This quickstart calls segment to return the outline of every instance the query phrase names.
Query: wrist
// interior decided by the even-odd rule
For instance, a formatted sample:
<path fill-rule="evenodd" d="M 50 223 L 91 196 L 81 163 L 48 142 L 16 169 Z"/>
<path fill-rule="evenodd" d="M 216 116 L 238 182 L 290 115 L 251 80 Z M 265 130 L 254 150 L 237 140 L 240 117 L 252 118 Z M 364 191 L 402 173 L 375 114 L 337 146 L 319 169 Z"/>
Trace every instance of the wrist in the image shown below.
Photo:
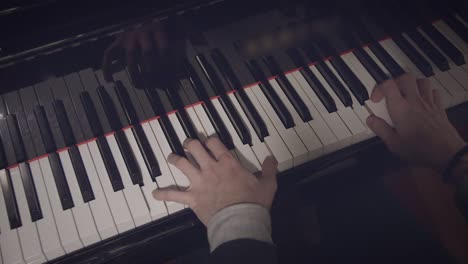
<path fill-rule="evenodd" d="M 210 220 L 207 225 L 208 238 L 211 251 L 213 251 L 220 245 L 229 241 L 240 239 L 252 239 L 269 243 L 272 243 L 271 234 L 271 222 L 269 210 L 262 206 L 257 204 L 247 203 L 242 203 L 229 206 L 216 213 Z"/>

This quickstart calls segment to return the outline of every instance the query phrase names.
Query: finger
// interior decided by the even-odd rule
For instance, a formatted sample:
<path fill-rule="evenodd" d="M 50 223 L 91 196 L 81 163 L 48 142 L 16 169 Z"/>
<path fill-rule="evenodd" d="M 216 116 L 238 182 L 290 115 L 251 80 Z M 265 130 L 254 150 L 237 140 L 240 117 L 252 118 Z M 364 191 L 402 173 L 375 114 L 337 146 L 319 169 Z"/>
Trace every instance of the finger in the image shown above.
<path fill-rule="evenodd" d="M 262 172 L 260 180 L 265 183 L 272 184 L 272 183 L 276 184 L 276 178 L 278 162 L 277 161 L 273 156 L 269 156 L 267 157 L 266 157 L 262 164 Z"/>
<path fill-rule="evenodd" d="M 103 72 L 105 80 L 109 82 L 112 81 L 112 76 L 111 69 L 112 61 L 116 58 L 120 51 L 123 38 L 121 34 L 104 52 L 103 60 L 102 64 Z"/>
<path fill-rule="evenodd" d="M 395 79 L 397 85 L 401 92 L 404 98 L 411 102 L 417 102 L 421 98 L 418 87 L 417 83 L 416 78 L 413 74 L 407 73 Z"/>
<path fill-rule="evenodd" d="M 434 106 L 434 101 L 432 89 L 429 79 L 424 78 L 422 79 L 418 79 L 417 82 L 419 93 L 422 99 L 428 104 L 432 106 L 433 104 Z"/>
<path fill-rule="evenodd" d="M 397 143 L 396 142 L 397 135 L 392 127 L 382 119 L 376 116 L 372 115 L 367 118 L 366 122 L 369 128 L 379 137 L 383 140 L 388 147 L 393 146 Z"/>
<path fill-rule="evenodd" d="M 170 154 L 167 159 L 168 162 L 173 165 L 183 173 L 189 178 L 189 180 L 199 176 L 200 172 L 192 163 L 185 158 L 177 155 L 175 154 Z"/>
<path fill-rule="evenodd" d="M 384 98 L 386 98 L 388 102 L 395 102 L 403 100 L 402 94 L 394 80 L 387 80 L 377 86 L 373 91 L 371 95 L 371 98 L 373 102 L 379 102 Z"/>
<path fill-rule="evenodd" d="M 150 33 L 146 31 L 141 31 L 137 36 L 141 52 L 141 59 L 142 59 L 140 64 L 141 70 L 144 73 L 149 73 L 151 72 L 153 67 L 152 66 L 153 59 L 154 59 L 152 55 L 153 51 L 153 44 L 150 36 L 149 35 Z"/>
<path fill-rule="evenodd" d="M 169 187 L 161 188 L 153 190 L 152 195 L 154 199 L 164 201 L 171 201 L 183 204 L 189 205 L 191 200 L 191 196 L 190 192 L 186 191 L 182 191 L 178 190 L 177 186 L 167 186 Z"/>
<path fill-rule="evenodd" d="M 197 163 L 198 163 L 201 168 L 205 168 L 210 165 L 216 162 L 215 161 L 210 155 L 205 148 L 200 142 L 201 141 L 191 139 L 187 139 L 184 143 L 184 147 L 188 150 L 189 154 L 190 152 Z"/>
<path fill-rule="evenodd" d="M 443 110 L 444 108 L 443 103 L 442 105 L 442 100 L 441 95 L 439 91 L 435 89 L 432 90 L 432 95 L 434 103 L 438 109 L 439 109 Z"/>
<path fill-rule="evenodd" d="M 205 144 L 210 151 L 212 153 L 216 160 L 220 160 L 220 158 L 224 155 L 230 155 L 230 153 L 228 149 L 226 147 L 221 141 L 218 137 L 214 136 L 209 138 L 208 138 L 205 143 Z"/>

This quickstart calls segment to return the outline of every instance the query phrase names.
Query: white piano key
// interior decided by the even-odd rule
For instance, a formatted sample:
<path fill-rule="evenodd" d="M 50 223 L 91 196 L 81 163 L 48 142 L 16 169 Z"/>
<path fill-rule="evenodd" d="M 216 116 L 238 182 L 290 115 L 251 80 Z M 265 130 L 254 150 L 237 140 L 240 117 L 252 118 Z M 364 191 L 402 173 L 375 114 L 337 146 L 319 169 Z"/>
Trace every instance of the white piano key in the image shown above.
<path fill-rule="evenodd" d="M 23 259 L 20 242 L 17 229 L 11 230 L 8 218 L 4 196 L 2 188 L 0 188 L 0 243 L 0 247 L 2 250 L 2 257 L 4 262 L 10 264 L 21 264 L 25 263 Z M 0 177 L 6 177 L 5 169 L 0 170 Z"/>
<path fill-rule="evenodd" d="M 300 72 L 294 72 L 293 75 L 296 79 L 303 90 L 314 105 L 337 138 L 339 140 L 341 148 L 348 146 L 352 143 L 352 135 L 351 131 L 347 128 L 345 124 L 337 112 L 329 113 L 323 105 L 320 100 Z"/>
<path fill-rule="evenodd" d="M 278 171 L 283 171 L 289 169 L 293 167 L 293 157 L 290 151 L 274 126 L 258 100 L 254 94 L 251 88 L 249 88 L 244 90 L 264 122 L 268 130 L 269 136 L 265 137 L 264 140 L 267 147 L 271 152 L 276 159 L 278 163 Z"/>
<path fill-rule="evenodd" d="M 361 135 L 361 140 L 364 140 L 375 136 L 375 134 L 367 127 L 366 122 L 367 118 L 371 115 L 370 114 L 366 107 L 360 104 L 355 97 L 351 90 L 341 77 L 333 66 L 329 61 L 324 62 L 327 64 L 336 77 L 350 94 L 352 99 L 352 109 L 355 114 L 360 120 L 362 124 L 365 129 L 363 133 Z"/>
<path fill-rule="evenodd" d="M 455 13 L 455 18 L 459 20 L 461 23 L 465 25 L 465 27 L 468 27 L 468 22 L 463 19 L 460 15 L 456 14 Z"/>
<path fill-rule="evenodd" d="M 146 165 L 143 157 L 141 153 L 134 135 L 132 129 L 126 129 L 124 132 L 126 135 L 140 169 L 142 176 L 144 186 L 140 187 L 146 200 L 150 213 L 152 220 L 156 220 L 168 215 L 166 207 L 163 201 L 155 200 L 152 195 L 152 191 L 156 189 L 157 187 L 156 183 L 152 181 L 149 171 Z M 133 186 L 137 187 L 136 185 Z"/>
<path fill-rule="evenodd" d="M 156 177 L 156 183 L 158 188 L 164 188 L 170 186 L 175 186 L 176 184 L 173 177 L 165 158 L 163 152 L 160 150 L 163 148 L 168 149 L 170 154 L 171 149 L 169 145 L 163 134 L 156 134 L 155 130 L 153 130 L 151 122 L 155 122 L 159 126 L 157 119 L 152 121 L 143 123 L 142 126 L 148 139 L 159 165 L 161 173 L 161 175 Z M 183 205 L 175 202 L 165 202 L 169 214 L 185 209 Z"/>
<path fill-rule="evenodd" d="M 322 116 L 308 97 L 292 73 L 286 74 L 286 76 L 299 95 L 303 100 L 311 114 L 314 119 L 308 122 L 311 127 L 315 131 L 323 146 L 323 150 L 324 154 L 330 153 L 339 149 L 340 147 L 339 141 L 322 117 Z"/>
<path fill-rule="evenodd" d="M 175 131 L 180 142 L 183 144 L 187 138 L 187 137 L 175 113 L 173 113 L 168 115 L 168 117 Z M 171 170 L 176 170 L 180 172 L 181 173 L 174 173 L 173 171 L 173 175 L 178 186 L 182 188 L 186 188 L 190 186 L 190 182 L 188 178 L 181 172 L 175 166 L 171 165 L 172 166 Z M 187 153 L 187 158 L 190 159 L 190 154 Z"/>
<path fill-rule="evenodd" d="M 19 167 L 14 168 L 10 169 L 10 173 L 14 190 L 22 225 L 18 229 L 18 234 L 19 236 L 24 259 L 26 263 L 43 263 L 47 261 L 42 251 L 37 229 L 36 224 L 32 222 L 27 201 L 26 196 L 25 190 L 23 186 L 22 179 Z"/>
<path fill-rule="evenodd" d="M 0 264 L 3 264 L 3 259 L 1 249 L 1 243 L 0 245 Z M 0 235 L 1 237 L 1 232 Z"/>
<path fill-rule="evenodd" d="M 417 78 L 425 78 L 423 74 L 411 60 L 397 45 L 392 39 L 387 39 L 380 42 L 382 46 L 395 60 L 399 65 L 404 65 L 411 72 L 416 75 Z M 439 82 L 434 76 L 432 76 L 427 78 L 431 83 L 432 87 L 440 92 L 442 100 L 443 100 L 443 104 L 446 108 L 450 106 L 452 101 L 452 97 L 447 91 Z"/>
<path fill-rule="evenodd" d="M 126 200 L 124 196 L 123 191 L 114 192 L 113 188 L 110 181 L 107 171 L 98 146 L 96 141 L 90 141 L 88 145 L 93 161 L 95 165 L 98 176 L 110 209 L 112 214 L 113 220 L 118 231 L 120 233 L 133 229 L 135 225 L 132 217 Z"/>
<path fill-rule="evenodd" d="M 217 134 L 215 129 L 211 123 L 211 121 L 203 108 L 204 107 L 201 104 L 195 105 L 194 104 L 193 108 L 205 132 L 205 138 L 207 138 L 211 136 L 216 136 Z M 237 155 L 235 150 L 230 150 L 231 154 L 237 158 Z"/>
<path fill-rule="evenodd" d="M 303 122 L 299 115 L 275 79 L 271 79 L 269 82 L 278 95 L 281 100 L 284 104 L 290 113 L 293 119 L 295 125 L 294 129 L 306 147 L 308 151 L 309 160 L 315 159 L 323 154 L 323 148 L 322 144 L 314 131 L 308 123 Z"/>
<path fill-rule="evenodd" d="M 186 111 L 194 127 L 197 131 L 197 134 L 201 142 L 204 142 L 207 138 L 207 136 L 204 130 L 203 126 L 196 113 L 193 107 L 188 107 L 187 106 Z"/>
<path fill-rule="evenodd" d="M 62 247 L 55 221 L 46 188 L 44 182 L 42 173 L 38 159 L 33 161 L 29 162 L 31 173 L 33 179 L 41 209 L 42 214 L 43 218 L 37 221 L 36 222 L 37 227 L 43 251 L 46 257 L 49 261 L 66 254 Z"/>
<path fill-rule="evenodd" d="M 263 93 L 258 85 L 253 85 L 250 89 L 259 102 L 259 106 L 261 106 L 268 117 L 271 121 L 275 129 L 276 129 L 290 151 L 293 157 L 293 166 L 297 166 L 304 163 L 308 160 L 308 151 L 306 147 L 297 133 L 294 128 L 290 128 L 286 129 L 282 122 L 277 115 L 275 111 Z"/>
<path fill-rule="evenodd" d="M 173 153 L 162 129 L 158 121 L 153 119 L 150 124 L 153 129 L 154 133 L 156 136 L 162 152 L 164 161 L 167 161 L 168 156 Z M 168 167 L 172 175 L 175 185 L 180 188 L 184 188 L 189 186 L 189 181 L 187 177 L 178 169 L 174 165 L 167 162 Z M 168 179 L 167 181 L 163 181 L 159 187 L 166 187 L 172 185 Z M 179 185 L 179 183 L 182 184 L 184 185 Z"/>
<path fill-rule="evenodd" d="M 72 197 L 74 204 L 72 211 L 76 226 L 82 242 L 84 246 L 88 246 L 97 242 L 100 241 L 100 237 L 96 228 L 92 214 L 88 204 L 84 202 L 82 196 L 68 151 L 61 151 L 58 153 L 60 158 Z"/>
<path fill-rule="evenodd" d="M 66 253 L 70 253 L 84 247 L 80 239 L 72 213 L 72 210 L 70 209 L 64 211 L 61 204 L 56 185 L 54 180 L 50 163 L 48 158 L 44 158 L 39 160 L 44 179 L 44 180 L 54 216 L 62 245 Z"/>
<path fill-rule="evenodd" d="M 88 202 L 96 225 L 97 230 L 99 233 L 101 240 L 104 240 L 118 234 L 114 221 L 100 182 L 97 173 L 95 165 L 92 158 L 87 144 L 80 144 L 78 148 L 82 158 L 95 198 L 94 200 Z"/>
<path fill-rule="evenodd" d="M 440 71 L 437 66 L 433 64 L 431 60 L 427 57 L 425 53 L 421 51 L 417 45 L 403 32 L 403 35 L 421 55 L 425 57 L 426 59 L 431 65 L 434 71 L 436 79 L 438 79 L 440 82 L 447 90 L 453 98 L 453 105 L 457 105 L 464 102 L 466 98 L 467 94 L 464 88 L 454 79 L 450 73 L 446 71 L 444 72 Z"/>
<path fill-rule="evenodd" d="M 351 53 L 346 54 L 341 56 L 345 62 L 350 68 L 353 72 L 361 81 L 366 88 L 371 97 L 373 91 L 377 84 L 376 82 L 370 74 L 360 62 L 355 55 Z M 365 103 L 367 107 L 371 110 L 373 114 L 383 119 L 389 124 L 393 126 L 393 122 L 389 115 L 387 108 L 385 99 L 380 102 L 375 103 L 368 99 Z"/>
<path fill-rule="evenodd" d="M 286 129 L 269 102 L 263 93 L 258 85 L 253 85 L 250 89 L 255 96 L 269 118 L 288 148 L 291 153 L 293 157 L 293 165 L 297 166 L 304 163 L 308 161 L 308 152 L 306 147 L 299 137 L 294 129 L 290 128 Z"/>
<path fill-rule="evenodd" d="M 366 128 L 350 107 L 345 107 L 341 101 L 337 96 L 331 87 L 318 70 L 315 66 L 309 66 L 309 67 L 323 86 L 333 99 L 337 107 L 337 112 L 346 126 L 352 134 L 352 142 L 356 143 L 362 140 L 364 135 L 366 134 Z"/>
<path fill-rule="evenodd" d="M 235 146 L 238 158 L 241 164 L 249 171 L 253 173 L 256 172 L 261 171 L 261 166 L 257 158 L 252 150 L 249 145 L 245 145 L 241 142 L 240 138 L 237 133 L 228 117 L 223 108 L 218 98 L 214 98 L 212 101 L 215 108 L 226 127 L 232 138 L 234 146 Z"/>
<path fill-rule="evenodd" d="M 266 158 L 267 157 L 272 155 L 263 141 L 262 143 L 252 126 L 249 120 L 243 110 L 233 92 L 227 95 L 236 109 L 247 128 L 251 136 L 252 141 L 252 145 L 251 148 L 255 154 L 259 163 L 260 164 L 264 163 L 263 162 Z"/>
<path fill-rule="evenodd" d="M 105 136 L 110 148 L 118 169 L 121 175 L 121 177 L 124 187 L 123 192 L 134 221 L 136 227 L 143 225 L 151 221 L 151 217 L 149 213 L 149 209 L 146 203 L 141 190 L 139 186 L 132 183 L 131 179 L 124 161 L 116 140 L 113 134 Z"/>

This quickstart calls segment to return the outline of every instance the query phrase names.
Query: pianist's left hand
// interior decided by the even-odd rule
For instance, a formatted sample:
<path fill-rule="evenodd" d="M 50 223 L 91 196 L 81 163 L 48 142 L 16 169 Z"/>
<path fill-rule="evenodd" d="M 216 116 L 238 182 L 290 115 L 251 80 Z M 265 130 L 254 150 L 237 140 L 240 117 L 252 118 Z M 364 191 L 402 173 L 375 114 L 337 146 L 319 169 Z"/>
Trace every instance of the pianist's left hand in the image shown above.
<path fill-rule="evenodd" d="M 159 200 L 172 201 L 188 205 L 205 225 L 208 225 L 209 221 L 218 211 L 235 204 L 254 204 L 259 205 L 269 210 L 271 206 L 277 187 L 276 179 L 277 165 L 277 161 L 272 157 L 266 158 L 262 165 L 262 172 L 258 177 L 246 170 L 217 137 L 211 137 L 206 141 L 204 145 L 197 140 L 187 140 L 183 145 L 194 158 L 198 164 L 193 164 L 187 159 L 174 154 L 167 159 L 186 175 L 191 182 L 191 186 L 186 190 L 178 190 L 174 188 L 158 189 L 153 192 L 154 197 Z"/>

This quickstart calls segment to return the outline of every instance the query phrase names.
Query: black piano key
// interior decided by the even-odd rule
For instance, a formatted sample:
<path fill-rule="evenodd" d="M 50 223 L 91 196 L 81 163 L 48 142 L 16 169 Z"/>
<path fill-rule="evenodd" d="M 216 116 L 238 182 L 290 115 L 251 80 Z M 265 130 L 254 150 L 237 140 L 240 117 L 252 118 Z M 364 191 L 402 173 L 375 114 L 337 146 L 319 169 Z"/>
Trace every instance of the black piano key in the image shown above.
<path fill-rule="evenodd" d="M 422 25 L 421 28 L 436 45 L 458 66 L 465 64 L 465 60 L 461 51 L 459 50 L 441 33 L 431 24 L 425 24 L 427 25 Z"/>
<path fill-rule="evenodd" d="M 369 46 L 370 49 L 380 61 L 387 69 L 389 71 L 393 78 L 397 78 L 405 73 L 405 72 L 400 66 L 388 53 L 380 44 L 381 43 L 371 43 Z"/>
<path fill-rule="evenodd" d="M 74 136 L 73 131 L 68 118 L 63 102 L 60 100 L 57 100 L 53 101 L 52 105 L 54 109 L 57 120 L 64 140 L 65 146 L 71 146 L 77 143 Z"/>
<path fill-rule="evenodd" d="M 95 199 L 93 191 L 91 187 L 87 172 L 85 169 L 80 152 L 79 153 L 78 147 L 75 146 L 76 142 L 63 103 L 59 100 L 55 100 L 52 104 L 54 109 L 59 126 L 65 143 L 68 148 L 68 151 L 77 180 L 79 186 L 81 191 L 84 202 L 88 202 Z"/>
<path fill-rule="evenodd" d="M 107 141 L 103 135 L 103 131 L 100 123 L 98 119 L 95 107 L 89 94 L 87 91 L 80 93 L 80 98 L 84 109 L 86 114 L 87 120 L 91 128 L 93 136 L 96 137 L 96 142 L 100 151 L 102 157 L 114 191 L 118 191 L 124 188 L 120 173 L 118 169 Z"/>
<path fill-rule="evenodd" d="M 103 133 L 108 133 L 113 131 L 110 126 L 109 121 L 106 117 L 104 110 L 97 93 L 97 89 L 100 85 L 98 83 L 94 72 L 90 69 L 85 69 L 87 70 L 80 71 L 80 78 L 83 84 L 83 89 L 88 92 L 89 97 L 94 106 L 96 117 L 99 122 L 102 129 Z M 125 119 L 122 110 L 117 104 L 115 108 L 114 118 L 119 118 L 122 123 L 122 127 L 129 126 Z M 111 93 L 113 89 L 107 89 L 113 101 L 117 101 L 114 94 Z"/>
<path fill-rule="evenodd" d="M 42 212 L 34 183 L 29 165 L 28 163 L 20 163 L 19 166 L 20 174 L 21 172 L 22 181 L 25 192 L 31 219 L 34 222 L 43 218 Z"/>
<path fill-rule="evenodd" d="M 121 151 L 126 166 L 130 176 L 133 184 L 137 184 L 142 185 L 143 181 L 140 168 L 139 167 L 133 152 L 128 141 L 128 139 L 125 134 L 123 130 L 117 130 L 114 135 L 116 140 L 119 147 L 120 153 Z"/>
<path fill-rule="evenodd" d="M 296 66 L 301 67 L 300 71 L 308 83 L 312 88 L 317 96 L 320 100 L 329 113 L 338 111 L 336 105 L 333 99 L 310 69 L 307 64 L 307 63 L 301 55 L 297 49 L 288 49 L 287 52 L 288 55 L 296 65 Z"/>
<path fill-rule="evenodd" d="M 172 125 L 163 108 L 159 97 L 157 93 L 154 89 L 148 89 L 147 87 L 146 91 L 150 100 L 153 110 L 158 117 L 159 115 L 158 121 L 168 142 L 173 153 L 183 157 L 185 157 L 185 152 L 183 147 Z"/>
<path fill-rule="evenodd" d="M 97 115 L 96 109 L 92 100 L 88 92 L 84 92 L 80 93 L 80 99 L 84 109 L 85 115 L 86 113 L 87 120 L 92 131 L 92 135 L 95 137 L 102 136 L 103 134 L 103 130 L 100 122 Z"/>
<path fill-rule="evenodd" d="M 43 143 L 41 132 L 36 118 L 34 109 L 37 104 L 37 100 L 34 94 L 34 87 L 29 87 L 27 88 L 21 89 L 19 93 L 22 103 L 30 133 L 32 140 L 34 144 L 37 156 L 41 156 L 47 153 L 44 142 Z"/>
<path fill-rule="evenodd" d="M 71 98 L 71 94 L 67 91 L 67 86 L 63 78 L 57 78 L 50 82 L 52 83 L 50 85 L 55 100 L 61 101 L 64 110 L 71 128 L 71 131 L 75 142 L 81 142 L 86 141 L 82 130 L 87 128 L 81 128 L 81 124 L 73 103 L 73 99 Z"/>
<path fill-rule="evenodd" d="M 120 120 L 120 119 L 115 116 L 117 112 L 113 101 L 109 94 L 104 87 L 101 86 L 97 88 L 97 93 L 99 97 L 103 110 L 108 121 L 110 125 L 111 130 L 113 131 L 117 131 L 123 128 L 123 126 Z"/>
<path fill-rule="evenodd" d="M 361 105 L 364 105 L 365 101 L 369 100 L 369 95 L 367 90 L 363 84 L 359 79 L 343 60 L 339 55 L 330 59 L 330 62 L 335 69 L 339 75 L 347 85 L 357 100 Z"/>
<path fill-rule="evenodd" d="M 50 131 L 54 141 L 56 149 L 61 149 L 66 147 L 63 136 L 60 129 L 60 126 L 57 119 L 56 114 L 52 106 L 54 99 L 53 95 L 47 82 L 42 82 L 34 86 L 38 104 L 41 105 L 49 124 Z"/>
<path fill-rule="evenodd" d="M 68 151 L 77 180 L 83 199 L 84 203 L 94 200 L 95 198 L 84 164 L 81 155 L 77 146 L 74 145 L 69 147 Z"/>
<path fill-rule="evenodd" d="M 124 187 L 120 173 L 118 169 L 107 141 L 105 137 L 103 136 L 98 136 L 96 140 L 96 142 L 100 151 L 101 155 L 103 159 L 106 170 L 110 179 L 111 184 L 115 192 L 124 189 Z"/>
<path fill-rule="evenodd" d="M 407 32 L 408 35 L 416 44 L 428 57 L 441 71 L 447 71 L 449 68 L 449 64 L 447 59 L 418 31 L 416 30 L 411 30 Z"/>
<path fill-rule="evenodd" d="M 275 59 L 271 56 L 267 56 L 263 58 L 264 62 L 270 70 L 273 75 L 277 76 L 276 80 L 283 91 L 301 118 L 304 122 L 308 122 L 312 120 L 312 117 L 307 107 L 287 78 L 281 70 L 278 64 Z"/>
<path fill-rule="evenodd" d="M 2 139 L 4 152 L 6 157 L 7 165 L 11 166 L 12 165 L 17 164 L 16 157 L 14 150 L 13 142 L 12 142 L 6 118 L 1 118 L 0 121 L 0 134 Z"/>
<path fill-rule="evenodd" d="M 275 111 L 285 127 L 286 128 L 291 128 L 295 126 L 293 119 L 291 115 L 277 94 L 274 90 L 264 73 L 261 69 L 257 62 L 253 60 L 249 60 L 251 61 L 246 62 L 246 66 L 251 72 L 255 79 L 260 82 L 259 86 L 272 106 Z"/>
<path fill-rule="evenodd" d="M 333 73 L 322 59 L 323 57 L 318 48 L 314 45 L 310 45 L 309 47 L 305 48 L 305 50 L 310 59 L 316 62 L 315 66 L 320 73 L 333 90 L 345 107 L 352 106 L 352 101 L 351 96 L 347 90 Z"/>
<path fill-rule="evenodd" d="M 74 111 L 78 120 L 79 127 L 81 128 L 83 135 L 82 141 L 81 139 L 80 141 L 78 136 L 75 138 L 80 142 L 93 138 L 94 138 L 93 132 L 88 121 L 86 116 L 86 112 L 81 101 L 80 95 L 83 90 L 82 84 L 78 74 L 74 73 L 65 76 L 64 78 L 67 90 L 70 96 L 70 103 L 68 107 L 66 103 L 67 110 Z M 78 131 L 74 129 L 74 132 Z"/>
<path fill-rule="evenodd" d="M 7 168 L 8 163 L 5 152 L 3 145 L 0 138 L 0 170 L 5 168 L 6 166 Z"/>
<path fill-rule="evenodd" d="M 45 111 L 43 106 L 38 105 L 34 107 L 34 111 L 35 117 L 37 121 L 40 133 L 45 149 L 46 153 L 50 153 L 55 151 L 57 150 L 52 134 L 48 121 Z"/>
<path fill-rule="evenodd" d="M 455 31 L 458 35 L 459 36 L 468 44 L 468 28 L 461 22 L 456 18 L 452 16 L 449 16 L 443 19 L 447 24 L 448 24 L 451 29 Z"/>
<path fill-rule="evenodd" d="M 185 152 L 183 147 L 169 119 L 166 115 L 162 115 L 158 120 L 165 136 L 168 141 L 168 142 L 173 153 L 183 157 L 185 157 Z"/>
<path fill-rule="evenodd" d="M 408 57 L 416 66 L 426 77 L 434 76 L 434 72 L 432 67 L 430 63 L 423 57 L 408 41 L 408 40 L 401 35 L 393 36 L 393 40 L 396 44 Z"/>
<path fill-rule="evenodd" d="M 132 130 L 146 165 L 153 179 L 157 176 L 160 176 L 161 174 L 160 168 L 155 156 L 149 144 L 149 142 L 139 122 L 134 106 L 130 100 L 130 96 L 126 89 L 120 81 L 117 81 L 115 88 L 116 93 L 119 100 L 128 119 L 129 123 L 133 125 Z M 134 180 L 134 183 L 137 182 L 141 185 L 143 185 L 143 181 L 141 173 L 138 178 Z"/>
<path fill-rule="evenodd" d="M 226 58 L 219 49 L 213 49 L 211 52 L 211 56 L 214 62 L 217 66 L 226 82 L 229 86 L 231 90 L 237 90 L 234 94 L 239 103 L 260 140 L 263 142 L 265 137 L 269 136 L 268 130 L 264 122 L 249 98 L 245 92 L 240 81 L 237 77 L 232 68 L 229 64 Z"/>
<path fill-rule="evenodd" d="M 13 186 L 10 174 L 8 170 L 4 170 L 3 173 L 0 173 L 0 182 L 3 193 L 4 198 L 8 217 L 11 229 L 15 229 L 22 226 L 22 224 L 16 200 L 15 192 Z"/>
<path fill-rule="evenodd" d="M 225 125 L 222 121 L 212 102 L 209 98 L 208 95 L 204 89 L 202 82 L 198 78 L 193 68 L 187 60 L 185 66 L 187 73 L 191 86 L 199 100 L 203 100 L 203 108 L 215 130 L 216 134 L 227 148 L 233 150 L 234 146 L 231 135 L 229 133 Z"/>
<path fill-rule="evenodd" d="M 358 48 L 353 51 L 353 53 L 358 59 L 374 79 L 377 83 L 381 83 L 388 79 L 388 77 L 377 64 L 366 52 L 363 48 Z"/>
<path fill-rule="evenodd" d="M 48 155 L 51 168 L 54 179 L 63 210 L 70 209 L 74 207 L 74 203 L 71 194 L 61 162 L 59 156 L 56 152 L 53 152 Z"/>
<path fill-rule="evenodd" d="M 115 117 L 115 106 L 112 100 L 106 90 L 102 86 L 97 89 L 106 117 L 109 121 L 111 129 L 115 131 L 115 138 L 117 142 L 127 168 L 131 177 L 133 184 L 142 184 L 142 178 L 141 171 L 138 165 L 134 154 L 131 148 L 127 138 L 125 134 L 121 129 L 122 125 L 119 119 Z"/>
<path fill-rule="evenodd" d="M 150 175 L 153 180 L 153 181 L 157 178 L 155 177 L 162 175 L 159 165 L 155 157 L 145 133 L 141 125 L 138 124 L 133 127 L 133 132 L 138 145 L 140 150 L 141 150 L 145 163 L 149 171 Z M 143 184 L 143 182 L 141 179 L 141 184 Z"/>
<path fill-rule="evenodd" d="M 25 115 L 20 97 L 18 91 L 14 91 L 3 95 L 8 109 L 8 112 L 16 117 L 18 129 L 20 133 L 23 144 L 26 154 L 26 159 L 31 159 L 37 156 L 36 153 L 31 135 L 31 133 L 29 129 L 27 120 Z M 24 144 L 24 142 L 28 142 L 28 144 Z"/>
<path fill-rule="evenodd" d="M 176 115 L 184 131 L 188 138 L 197 139 L 198 139 L 198 135 L 196 130 L 191 121 L 187 113 L 182 104 L 182 99 L 178 93 L 177 91 L 180 87 L 172 87 L 174 88 L 170 88 L 166 91 L 171 104 L 174 108 L 178 110 L 176 113 Z"/>
<path fill-rule="evenodd" d="M 219 98 L 220 103 L 225 111 L 239 136 L 243 144 L 252 144 L 251 136 L 247 128 L 243 122 L 239 114 L 230 100 L 226 93 L 222 88 L 223 86 L 222 82 L 212 66 L 206 59 L 203 54 L 199 54 L 196 58 L 199 65 L 202 69 L 208 81 L 215 91 Z"/>
<path fill-rule="evenodd" d="M 139 120 L 136 112 L 135 109 L 130 100 L 130 96 L 126 89 L 123 85 L 121 81 L 117 81 L 115 84 L 114 89 L 117 95 L 117 98 L 121 105 L 124 113 L 129 124 L 132 125 L 138 124 L 140 120 Z"/>

